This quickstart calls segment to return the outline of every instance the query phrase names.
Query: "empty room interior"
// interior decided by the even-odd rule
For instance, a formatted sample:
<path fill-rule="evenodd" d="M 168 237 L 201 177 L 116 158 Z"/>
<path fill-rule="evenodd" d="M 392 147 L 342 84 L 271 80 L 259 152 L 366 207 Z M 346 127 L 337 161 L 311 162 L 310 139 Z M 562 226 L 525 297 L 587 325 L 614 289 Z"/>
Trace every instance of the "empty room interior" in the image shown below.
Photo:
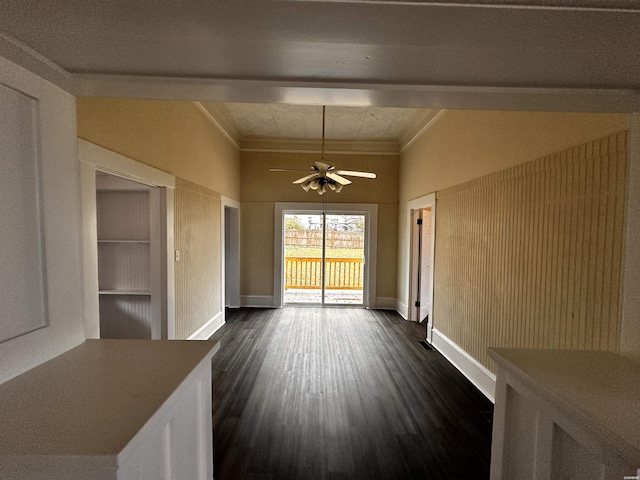
<path fill-rule="evenodd" d="M 0 226 L 0 477 L 13 479 L 463 479 L 640 479 L 640 10 L 634 0 L 324 1 L 88 2 L 61 0 L 54 2 L 0 2 L 0 155 L 2 160 Z"/>

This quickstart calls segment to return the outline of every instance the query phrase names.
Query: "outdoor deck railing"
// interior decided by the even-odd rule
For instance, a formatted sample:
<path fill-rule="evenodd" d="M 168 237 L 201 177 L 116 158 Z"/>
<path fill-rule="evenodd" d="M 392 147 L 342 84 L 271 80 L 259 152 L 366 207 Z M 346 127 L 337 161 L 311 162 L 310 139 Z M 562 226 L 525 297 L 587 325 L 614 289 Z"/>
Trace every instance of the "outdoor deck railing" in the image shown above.
<path fill-rule="evenodd" d="M 363 290 L 363 271 L 361 258 L 326 258 L 326 280 L 325 289 L 358 290 Z M 322 258 L 298 257 L 285 257 L 286 288 L 305 289 L 317 289 L 321 288 L 322 276 Z"/>

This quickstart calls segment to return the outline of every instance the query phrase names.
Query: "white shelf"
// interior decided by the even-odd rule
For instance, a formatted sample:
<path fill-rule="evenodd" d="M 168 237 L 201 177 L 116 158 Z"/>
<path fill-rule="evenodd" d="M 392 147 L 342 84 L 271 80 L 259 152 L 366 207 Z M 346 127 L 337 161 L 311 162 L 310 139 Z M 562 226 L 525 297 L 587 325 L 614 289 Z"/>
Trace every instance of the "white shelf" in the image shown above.
<path fill-rule="evenodd" d="M 102 239 L 97 241 L 99 242 L 97 243 L 107 243 L 126 244 L 150 244 L 150 240 L 130 240 L 106 239 Z"/>
<path fill-rule="evenodd" d="M 151 291 L 147 290 L 100 290 L 99 293 L 101 295 L 130 295 L 147 296 L 151 296 Z"/>

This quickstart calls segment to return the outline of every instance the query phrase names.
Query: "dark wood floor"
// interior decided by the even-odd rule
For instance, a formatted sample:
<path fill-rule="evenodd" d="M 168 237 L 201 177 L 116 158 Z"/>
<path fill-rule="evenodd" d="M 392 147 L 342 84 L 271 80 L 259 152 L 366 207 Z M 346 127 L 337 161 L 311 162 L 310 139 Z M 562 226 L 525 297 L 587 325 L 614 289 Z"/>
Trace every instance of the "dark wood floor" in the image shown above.
<path fill-rule="evenodd" d="M 229 311 L 226 325 L 213 336 L 221 342 L 221 348 L 213 360 L 215 480 L 262 479 L 276 480 L 291 479 L 489 479 L 492 404 L 437 352 L 425 350 L 418 342 L 424 335 L 424 326 L 406 322 L 395 313 L 360 309 L 300 308 L 268 310 L 246 309 Z"/>

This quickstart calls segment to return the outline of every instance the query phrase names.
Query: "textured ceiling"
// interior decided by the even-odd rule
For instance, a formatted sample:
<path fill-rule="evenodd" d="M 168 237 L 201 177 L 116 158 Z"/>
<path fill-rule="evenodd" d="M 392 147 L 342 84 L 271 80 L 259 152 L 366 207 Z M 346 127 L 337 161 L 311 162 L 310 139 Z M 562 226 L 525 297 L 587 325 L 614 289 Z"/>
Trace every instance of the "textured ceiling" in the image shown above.
<path fill-rule="evenodd" d="M 293 138 L 298 139 L 317 139 L 321 137 L 322 129 L 322 107 L 281 104 L 224 103 L 224 107 L 232 118 L 241 137 Z M 399 141 L 413 125 L 420 113 L 418 109 L 370 107 L 326 107 L 325 135 L 327 139 L 348 140 L 386 140 Z"/>

